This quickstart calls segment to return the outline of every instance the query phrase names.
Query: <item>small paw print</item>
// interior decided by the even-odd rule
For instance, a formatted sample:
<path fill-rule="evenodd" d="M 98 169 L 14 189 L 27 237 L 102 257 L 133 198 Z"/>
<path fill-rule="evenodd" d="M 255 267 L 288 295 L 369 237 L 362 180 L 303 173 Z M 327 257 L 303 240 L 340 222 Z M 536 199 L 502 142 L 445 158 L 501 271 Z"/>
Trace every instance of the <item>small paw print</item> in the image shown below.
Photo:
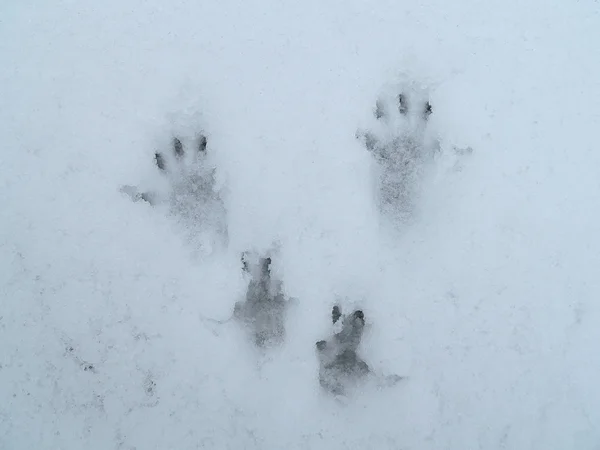
<path fill-rule="evenodd" d="M 281 281 L 273 278 L 271 269 L 272 259 L 268 254 L 259 255 L 252 252 L 244 252 L 241 256 L 242 271 L 249 277 L 245 301 L 237 301 L 234 307 L 233 316 L 247 327 L 256 346 L 261 348 L 281 344 L 285 338 L 285 327 L 287 307 L 287 300 L 284 294 Z"/>
<path fill-rule="evenodd" d="M 412 214 L 426 165 L 439 149 L 439 144 L 428 131 L 429 120 L 434 110 L 427 91 L 410 84 L 399 86 L 393 86 L 383 92 L 374 104 L 372 123 L 366 130 L 357 131 L 357 137 L 376 160 L 378 171 L 378 201 L 380 209 L 383 213 L 393 213 L 402 219 L 406 219 Z"/>
<path fill-rule="evenodd" d="M 454 165 L 454 170 L 458 170 L 462 167 L 459 163 L 472 152 L 472 148 L 460 149 L 453 146 L 442 145 L 432 126 L 431 118 L 435 113 L 435 108 L 430 98 L 428 90 L 419 83 L 406 81 L 402 83 L 387 86 L 376 100 L 370 124 L 357 132 L 357 137 L 376 162 L 377 178 L 377 200 L 381 212 L 404 223 L 412 217 L 429 170 L 435 165 L 444 165 L 443 161 L 450 160 Z"/>
<path fill-rule="evenodd" d="M 226 240 L 227 232 L 225 208 L 217 184 L 217 168 L 211 158 L 211 151 L 207 136 L 203 133 L 199 133 L 192 137 L 173 136 L 167 149 L 154 152 L 153 158 L 155 166 L 166 179 L 166 189 L 161 190 L 141 191 L 136 186 L 128 185 L 121 186 L 120 191 L 128 196 L 135 202 L 143 201 L 153 206 L 167 204 L 171 215 L 184 222 L 185 231 L 195 235 L 201 234 L 205 231 L 215 232 Z"/>

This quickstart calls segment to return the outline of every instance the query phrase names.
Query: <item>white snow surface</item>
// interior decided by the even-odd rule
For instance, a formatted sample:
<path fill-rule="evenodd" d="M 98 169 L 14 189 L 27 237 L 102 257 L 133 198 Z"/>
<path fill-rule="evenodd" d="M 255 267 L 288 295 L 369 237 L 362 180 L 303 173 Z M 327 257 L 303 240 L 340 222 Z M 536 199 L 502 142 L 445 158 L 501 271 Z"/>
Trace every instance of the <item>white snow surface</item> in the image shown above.
<path fill-rule="evenodd" d="M 600 118 L 600 11 L 599 2 L 543 0 L 306 1 L 272 0 L 171 1 L 5 0 L 0 7 L 0 449 L 404 449 L 600 449 L 600 227 L 600 157 L 597 134 Z M 370 120 L 376 96 L 404 75 L 428 87 L 434 112 L 429 122 L 445 147 L 473 147 L 459 172 L 438 165 L 426 185 L 413 223 L 393 229 L 379 216 L 373 198 L 372 159 L 355 138 L 355 131 Z M 151 155 L 175 131 L 186 134 L 205 128 L 217 162 L 228 214 L 230 245 L 208 251 L 186 240 L 181 225 L 163 209 L 131 201 L 117 190 L 122 183 L 155 186 L 162 182 Z M 314 342 L 330 333 L 329 311 L 337 296 L 364 309 L 368 324 L 361 352 L 373 369 L 409 377 L 395 387 L 380 389 L 367 385 L 341 404 L 319 389 Z M 275 267 L 289 295 L 299 299 L 289 311 L 286 342 L 282 347 L 259 354 L 235 323 L 218 325 L 205 318 L 226 319 L 246 289 L 238 261 L 241 250 L 270 248 L 277 241 L 280 251 Z"/>

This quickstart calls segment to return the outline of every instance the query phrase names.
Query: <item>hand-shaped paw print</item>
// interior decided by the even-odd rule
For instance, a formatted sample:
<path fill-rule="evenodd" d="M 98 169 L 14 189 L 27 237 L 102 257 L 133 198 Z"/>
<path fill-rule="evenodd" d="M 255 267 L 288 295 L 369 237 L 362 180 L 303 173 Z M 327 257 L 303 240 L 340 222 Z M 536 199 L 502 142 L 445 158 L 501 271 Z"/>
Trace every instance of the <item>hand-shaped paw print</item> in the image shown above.
<path fill-rule="evenodd" d="M 168 150 L 154 152 L 154 161 L 157 168 L 168 180 L 166 192 L 152 191 L 139 191 L 137 187 L 128 185 L 122 186 L 120 190 L 136 202 L 141 200 L 155 206 L 167 203 L 171 214 L 175 217 L 184 222 L 185 228 L 194 234 L 211 229 L 226 238 L 227 233 L 226 220 L 226 213 L 220 193 L 216 186 L 216 175 L 217 169 L 210 159 L 210 150 L 207 137 L 203 134 L 199 134 L 193 138 L 173 137 Z"/>

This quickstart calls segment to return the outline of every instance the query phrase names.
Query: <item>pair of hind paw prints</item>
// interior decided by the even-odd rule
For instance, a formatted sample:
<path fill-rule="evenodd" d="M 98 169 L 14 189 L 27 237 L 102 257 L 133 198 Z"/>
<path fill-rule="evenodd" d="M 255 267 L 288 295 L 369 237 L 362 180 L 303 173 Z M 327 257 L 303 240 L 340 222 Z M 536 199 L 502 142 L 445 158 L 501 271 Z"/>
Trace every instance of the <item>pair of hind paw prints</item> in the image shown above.
<path fill-rule="evenodd" d="M 430 117 L 435 113 L 427 91 L 412 84 L 404 86 L 395 86 L 383 92 L 376 101 L 373 110 L 372 123 L 368 128 L 357 131 L 356 136 L 376 162 L 377 172 L 377 202 L 381 213 L 399 215 L 401 220 L 408 219 L 412 214 L 419 197 L 427 171 L 442 154 L 442 145 L 438 138 L 430 128 Z M 452 146 L 454 163 L 453 170 L 460 170 L 462 158 L 472 153 L 472 148 L 460 149 Z"/>
<path fill-rule="evenodd" d="M 140 190 L 137 186 L 127 185 L 121 186 L 120 191 L 128 196 L 135 202 L 143 201 L 152 206 L 167 205 L 170 213 L 184 222 L 187 228 L 193 230 L 211 230 L 225 239 L 227 235 L 226 218 L 226 212 L 221 193 L 216 181 L 217 169 L 211 158 L 212 151 L 209 146 L 208 139 L 203 133 L 191 138 L 176 136 L 172 138 L 170 145 L 167 149 L 155 152 L 153 156 L 155 166 L 167 182 L 165 189 Z"/>
<path fill-rule="evenodd" d="M 244 252 L 241 257 L 242 272 L 249 278 L 244 300 L 235 303 L 231 318 L 225 321 L 215 322 L 221 325 L 233 319 L 246 331 L 249 341 L 259 349 L 264 350 L 282 345 L 286 338 L 286 328 L 290 307 L 296 300 L 285 295 L 281 281 L 274 277 L 272 267 L 273 262 L 272 255 L 268 253 L 260 255 L 250 252 Z M 359 349 L 366 324 L 365 313 L 358 308 L 348 315 L 343 314 L 341 307 L 336 304 L 331 310 L 331 319 L 334 328 L 329 338 L 321 340 L 315 344 L 319 366 L 318 375 L 319 384 L 326 392 L 335 396 L 347 396 L 352 392 L 353 388 L 365 382 L 372 381 L 379 387 L 392 387 L 405 378 L 396 374 L 384 375 L 370 367 L 360 354 Z"/>

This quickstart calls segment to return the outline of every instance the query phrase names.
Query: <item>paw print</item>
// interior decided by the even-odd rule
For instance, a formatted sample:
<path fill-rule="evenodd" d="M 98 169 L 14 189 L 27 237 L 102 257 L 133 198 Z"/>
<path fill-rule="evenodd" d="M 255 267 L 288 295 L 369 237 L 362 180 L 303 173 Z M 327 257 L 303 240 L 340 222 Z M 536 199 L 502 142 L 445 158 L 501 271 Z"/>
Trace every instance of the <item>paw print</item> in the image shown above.
<path fill-rule="evenodd" d="M 378 183 L 379 191 L 379 204 L 383 212 L 398 212 L 403 216 L 408 216 L 412 212 L 427 162 L 431 161 L 439 149 L 439 143 L 428 131 L 429 118 L 434 112 L 427 91 L 413 85 L 404 85 L 391 88 L 382 93 L 376 102 L 373 112 L 374 124 L 367 130 L 358 131 L 357 136 L 376 161 L 379 171 Z"/>
<path fill-rule="evenodd" d="M 377 163 L 378 175 L 378 201 L 381 212 L 404 223 L 412 217 L 428 168 L 432 168 L 431 163 L 435 162 L 437 169 L 444 173 L 448 171 L 460 171 L 466 158 L 473 153 L 472 147 L 460 148 L 450 145 L 443 145 L 431 127 L 430 118 L 435 112 L 427 90 L 417 83 L 405 81 L 385 88 L 375 103 L 370 126 L 357 132 L 357 137 L 371 154 Z"/>
<path fill-rule="evenodd" d="M 225 208 L 217 184 L 217 169 L 211 159 L 210 149 L 207 137 L 203 134 L 198 134 L 191 138 L 180 136 L 173 137 L 167 150 L 157 151 L 153 154 L 155 166 L 166 179 L 166 189 L 151 191 L 139 191 L 137 187 L 128 185 L 122 186 L 120 190 L 131 198 L 134 202 L 143 201 L 153 206 L 167 204 L 170 213 L 184 223 L 185 228 L 193 233 L 211 230 L 215 232 L 226 239 L 227 233 Z"/>
<path fill-rule="evenodd" d="M 331 317 L 333 326 L 341 323 L 341 329 L 334 331 L 333 335 L 327 340 L 321 340 L 315 343 L 319 365 L 319 382 L 324 389 L 335 395 L 344 395 L 351 386 L 363 380 L 372 373 L 368 365 L 358 354 L 358 350 L 365 325 L 365 316 L 362 310 L 354 310 L 348 317 L 343 314 L 339 305 L 332 307 Z"/>
<path fill-rule="evenodd" d="M 272 277 L 271 268 L 272 260 L 270 256 L 266 255 L 259 256 L 250 252 L 244 252 L 241 257 L 242 271 L 250 277 L 246 293 L 245 301 L 240 301 L 235 304 L 233 316 L 247 327 L 256 346 L 262 348 L 280 344 L 284 341 L 287 304 L 288 302 L 284 294 L 281 282 Z"/>

